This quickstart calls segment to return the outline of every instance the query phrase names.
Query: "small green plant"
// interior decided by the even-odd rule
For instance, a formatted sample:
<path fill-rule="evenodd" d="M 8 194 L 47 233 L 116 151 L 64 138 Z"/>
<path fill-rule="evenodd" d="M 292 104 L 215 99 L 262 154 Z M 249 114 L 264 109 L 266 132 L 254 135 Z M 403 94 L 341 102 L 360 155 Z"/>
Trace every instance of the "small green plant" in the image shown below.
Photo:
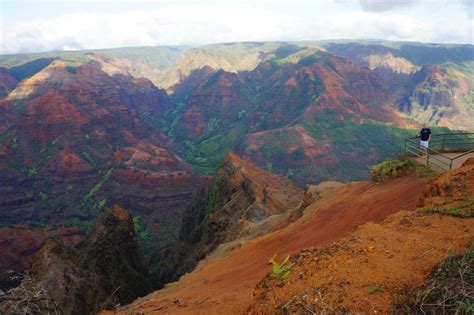
<path fill-rule="evenodd" d="M 275 279 L 282 281 L 288 277 L 294 265 L 288 261 L 290 256 L 287 256 L 284 261 L 280 264 L 275 260 L 276 256 L 275 254 L 272 258 L 270 258 L 268 263 L 272 265 L 272 269 L 271 276 Z"/>
<path fill-rule="evenodd" d="M 14 135 L 12 139 L 12 143 L 11 145 L 12 149 L 16 149 L 18 146 L 18 139 L 17 135 Z"/>
<path fill-rule="evenodd" d="M 47 195 L 45 193 L 41 192 L 39 192 L 38 195 L 42 201 L 47 201 L 48 199 Z"/>
<path fill-rule="evenodd" d="M 28 177 L 32 177 L 38 174 L 38 170 L 35 166 L 31 166 L 33 167 L 27 169 L 27 173 Z"/>
<path fill-rule="evenodd" d="M 371 294 L 379 293 L 383 293 L 384 291 L 384 289 L 383 288 L 375 287 L 370 287 L 369 289 L 368 287 L 368 292 Z"/>

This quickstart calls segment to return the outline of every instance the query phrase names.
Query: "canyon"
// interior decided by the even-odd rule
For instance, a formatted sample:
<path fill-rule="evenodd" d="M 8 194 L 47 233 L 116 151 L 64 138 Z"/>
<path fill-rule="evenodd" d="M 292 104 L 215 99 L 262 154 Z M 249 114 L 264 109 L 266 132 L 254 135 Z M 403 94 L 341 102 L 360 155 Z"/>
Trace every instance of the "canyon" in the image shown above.
<path fill-rule="evenodd" d="M 246 311 L 272 313 L 277 307 L 268 292 L 267 260 L 276 253 L 279 260 L 289 253 L 297 271 L 307 273 L 308 259 L 328 254 L 323 270 L 350 251 L 360 253 L 359 239 L 365 244 L 384 230 L 398 238 L 398 222 L 412 220 L 417 231 L 431 237 L 432 229 L 422 229 L 424 223 L 443 228 L 442 218 L 419 215 L 421 208 L 452 208 L 469 204 L 472 193 L 467 186 L 457 194 L 443 189 L 455 182 L 472 183 L 470 165 L 439 179 L 439 185 L 426 187 L 431 177 L 406 176 L 381 183 L 369 182 L 371 165 L 399 156 L 405 137 L 416 135 L 421 124 L 428 123 L 436 134 L 474 130 L 474 90 L 472 45 L 448 45 L 370 41 L 284 42 L 214 44 L 195 48 L 171 47 L 146 47 L 0 56 L 0 275 L 12 269 L 20 273 L 35 270 L 37 279 L 24 278 L 33 289 L 46 283 L 66 288 L 69 284 L 52 283 L 50 273 L 71 270 L 77 270 L 78 279 L 89 273 L 105 279 L 106 287 L 97 287 L 97 300 L 89 296 L 91 311 L 114 307 L 114 302 L 127 303 L 152 291 L 162 289 L 116 312 L 144 311 L 180 313 L 210 309 L 216 312 Z M 110 212 L 127 220 L 127 231 L 135 236 L 128 240 L 140 262 L 134 265 L 147 284 L 144 290 L 129 289 L 129 295 L 104 303 L 121 280 L 102 270 L 91 270 L 77 262 L 89 255 L 101 256 L 99 249 L 90 254 L 84 252 L 98 232 L 97 224 Z M 459 238 L 467 242 L 471 219 L 450 218 L 446 220 L 460 229 Z M 293 310 L 301 310 L 290 297 L 302 294 L 298 285 L 290 284 L 280 291 Z M 447 243 L 442 238 L 429 266 L 439 263 Z M 64 300 L 73 314 L 78 301 Z M 375 303 L 372 309 L 385 312 L 389 306 Z M 359 310 L 370 306 L 347 303 L 348 308 Z M 395 298 L 388 286 L 382 300 Z M 457 242 L 456 250 L 461 251 L 465 246 Z M 102 231 L 112 227 L 103 222 Z M 57 301 L 65 296 L 47 297 Z M 412 283 L 422 284 L 423 276 Z"/>

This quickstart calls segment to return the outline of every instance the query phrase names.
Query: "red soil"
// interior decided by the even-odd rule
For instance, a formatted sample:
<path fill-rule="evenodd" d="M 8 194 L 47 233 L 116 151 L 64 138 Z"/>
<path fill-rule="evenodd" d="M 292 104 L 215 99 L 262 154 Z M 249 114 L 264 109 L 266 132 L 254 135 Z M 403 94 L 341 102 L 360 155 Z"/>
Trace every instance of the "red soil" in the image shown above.
<path fill-rule="evenodd" d="M 291 314 L 299 314 L 306 313 L 310 310 L 316 313 L 392 314 L 392 308 L 399 303 L 403 304 L 407 297 L 411 295 L 412 290 L 422 285 L 427 276 L 437 264 L 452 252 L 463 252 L 470 247 L 474 239 L 474 220 L 457 218 L 449 216 L 429 215 L 418 212 L 402 211 L 388 217 L 382 224 L 366 223 L 343 240 L 329 246 L 307 249 L 292 257 L 291 261 L 296 263 L 284 285 L 279 287 L 268 277 L 258 284 L 254 294 L 254 302 L 249 312 L 253 314 L 274 314 L 280 305 L 286 305 Z"/>
<path fill-rule="evenodd" d="M 414 210 L 427 179 L 405 177 L 384 183 L 359 182 L 328 188 L 321 192 L 322 197 L 307 208 L 303 217 L 286 228 L 244 243 L 226 257 L 211 256 L 206 260 L 193 272 L 182 277 L 179 281 L 136 301 L 132 304 L 118 310 L 117 314 L 127 314 L 142 312 L 147 314 L 180 313 L 207 314 L 242 314 L 251 302 L 253 289 L 257 283 L 270 270 L 267 264 L 268 258 L 276 254 L 281 257 L 309 247 L 330 243 L 344 236 L 360 224 L 370 221 L 379 222 L 392 213 L 405 209 Z"/>

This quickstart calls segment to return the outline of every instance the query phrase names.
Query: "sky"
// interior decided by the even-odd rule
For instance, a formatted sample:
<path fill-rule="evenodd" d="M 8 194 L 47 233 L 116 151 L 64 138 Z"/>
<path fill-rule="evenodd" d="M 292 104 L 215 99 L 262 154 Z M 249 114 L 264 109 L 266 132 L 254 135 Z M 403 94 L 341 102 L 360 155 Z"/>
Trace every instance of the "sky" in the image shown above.
<path fill-rule="evenodd" d="M 287 41 L 341 39 L 378 39 L 398 41 L 414 41 L 440 43 L 474 44 L 474 0 L 244 0 L 240 1 L 226 0 L 207 0 L 203 1 L 185 0 L 142 0 L 132 1 L 110 0 L 95 1 L 87 0 L 52 0 L 48 1 L 34 0 L 0 0 L 0 54 L 39 52 L 55 50 L 71 50 L 142 46 L 191 45 L 243 41 Z"/>

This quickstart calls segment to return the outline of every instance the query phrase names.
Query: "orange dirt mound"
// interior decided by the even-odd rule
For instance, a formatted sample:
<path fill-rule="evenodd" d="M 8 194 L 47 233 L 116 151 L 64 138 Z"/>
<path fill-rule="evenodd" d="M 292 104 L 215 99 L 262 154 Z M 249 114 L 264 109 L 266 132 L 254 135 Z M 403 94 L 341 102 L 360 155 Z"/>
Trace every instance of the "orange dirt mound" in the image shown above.
<path fill-rule="evenodd" d="M 284 308 L 291 313 L 312 312 L 322 312 L 377 313 L 390 314 L 392 305 L 401 300 L 413 289 L 421 285 L 432 269 L 452 251 L 463 251 L 470 247 L 474 238 L 474 220 L 437 215 L 430 215 L 403 211 L 389 217 L 381 224 L 370 223 L 363 225 L 355 232 L 343 240 L 330 246 L 305 250 L 291 258 L 296 263 L 284 285 L 280 287 L 268 276 L 258 284 L 254 294 L 254 302 L 249 312 L 259 314 L 283 313 Z"/>

